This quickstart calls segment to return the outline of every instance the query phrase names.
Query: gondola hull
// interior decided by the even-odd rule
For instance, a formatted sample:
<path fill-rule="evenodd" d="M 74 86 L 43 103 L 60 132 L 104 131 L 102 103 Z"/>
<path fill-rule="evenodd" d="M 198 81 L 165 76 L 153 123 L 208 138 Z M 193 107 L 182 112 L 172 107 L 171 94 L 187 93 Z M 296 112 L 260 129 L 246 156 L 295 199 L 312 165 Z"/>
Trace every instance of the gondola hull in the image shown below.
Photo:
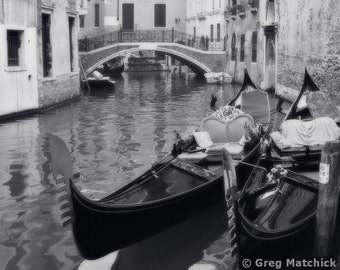
<path fill-rule="evenodd" d="M 148 206 L 131 206 L 124 209 L 104 209 L 91 204 L 86 206 L 82 200 L 75 193 L 73 197 L 74 215 L 77 216 L 72 225 L 75 240 L 81 255 L 85 258 L 89 259 L 93 259 L 101 257 L 112 251 L 117 250 L 142 240 L 160 232 L 198 213 L 218 200 L 223 199 L 223 182 L 219 179 L 215 179 L 203 188 L 174 199 Z"/>
<path fill-rule="evenodd" d="M 224 189 L 223 174 L 204 176 L 196 174 L 200 172 L 205 173 L 197 166 L 175 159 L 159 172 L 154 172 L 161 175 L 155 180 L 169 185 L 168 189 L 172 187 L 175 189 L 188 190 L 176 195 L 170 195 L 154 202 L 148 192 L 150 203 L 144 202 L 120 206 L 119 201 L 125 200 L 129 195 L 134 196 L 128 191 L 133 190 L 133 186 L 116 196 L 115 200 L 112 199 L 112 195 L 97 202 L 89 200 L 80 193 L 71 181 L 71 189 L 74 219 L 72 224 L 75 241 L 82 256 L 88 259 L 94 259 L 105 255 L 109 252 L 120 249 L 134 243 L 151 236 L 168 228 L 196 214 L 217 201 L 224 200 Z M 254 163 L 259 156 L 259 142 L 249 153 L 243 161 Z M 236 172 L 240 180 L 247 172 L 248 168 L 239 163 L 236 167 Z M 173 165 L 177 163 L 182 164 L 186 164 L 187 168 L 193 168 L 191 173 L 187 171 L 183 175 L 183 170 Z M 153 173 L 150 172 L 150 179 L 145 179 L 143 182 L 153 181 Z M 185 183 L 185 187 L 173 186 L 178 185 L 178 181 Z M 107 205 L 107 201 L 114 202 Z M 191 187 L 186 184 L 191 182 Z M 172 179 L 168 179 L 170 175 Z"/>
<path fill-rule="evenodd" d="M 73 232 L 77 246 L 82 256 L 87 259 L 95 259 L 139 241 L 174 225 L 196 214 L 217 201 L 224 199 L 224 188 L 222 160 L 212 165 L 213 170 L 208 166 L 211 164 L 196 165 L 179 158 L 178 154 L 182 151 L 193 149 L 198 145 L 191 136 L 181 147 L 175 147 L 171 154 L 153 166 L 146 172 L 121 189 L 98 201 L 88 199 L 79 191 L 73 181 L 70 166 L 71 162 L 70 153 L 61 163 L 61 158 L 67 150 L 66 145 L 57 137 L 50 135 L 53 175 L 61 174 L 65 176 L 68 191 Z M 264 119 L 259 123 L 265 123 L 264 134 L 259 134 L 251 139 L 238 157 L 240 161 L 255 163 L 260 155 L 260 137 L 269 131 L 269 98 L 265 94 Z M 255 87 L 246 71 L 244 82 L 240 90 L 229 104 L 233 106 L 245 90 L 247 97 L 254 96 L 253 89 L 262 92 Z M 239 188 L 243 186 L 245 177 L 249 172 L 242 162 L 235 165 Z M 253 107 L 247 102 L 243 102 L 247 109 Z"/>
<path fill-rule="evenodd" d="M 302 175 L 289 171 L 279 182 L 273 183 L 269 183 L 267 177 L 267 170 L 264 164 L 268 165 L 270 162 L 262 160 L 253 169 L 244 188 L 241 193 L 237 205 L 239 221 L 244 233 L 251 238 L 263 241 L 274 241 L 291 237 L 310 226 L 315 220 L 317 208 L 318 190 L 318 182 Z"/>

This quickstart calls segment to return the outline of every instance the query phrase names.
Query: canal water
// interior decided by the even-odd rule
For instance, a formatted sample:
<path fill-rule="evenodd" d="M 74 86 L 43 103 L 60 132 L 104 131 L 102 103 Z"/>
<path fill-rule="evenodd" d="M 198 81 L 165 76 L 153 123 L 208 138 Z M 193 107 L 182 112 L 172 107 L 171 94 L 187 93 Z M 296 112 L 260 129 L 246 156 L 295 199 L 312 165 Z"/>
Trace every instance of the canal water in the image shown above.
<path fill-rule="evenodd" d="M 37 115 L 0 123 L 0 269 L 8 270 L 31 269 L 66 269 L 103 269 L 100 262 L 88 263 L 79 255 L 72 236 L 71 226 L 61 227 L 57 204 L 58 196 L 55 182 L 52 178 L 48 134 L 52 133 L 62 138 L 66 143 L 71 152 L 74 172 L 80 172 L 78 187 L 88 198 L 99 199 L 122 187 L 149 168 L 151 163 L 167 155 L 176 140 L 176 132 L 185 137 L 200 126 L 201 119 L 213 112 L 209 107 L 211 93 L 218 97 L 218 105 L 225 104 L 238 90 L 240 86 L 226 85 L 209 85 L 191 75 L 186 74 L 181 76 L 170 73 L 125 73 L 117 79 L 115 87 L 93 89 L 89 92 L 85 92 L 79 100 Z M 197 268 L 190 269 L 214 269 L 207 262 L 223 267 L 218 269 L 229 269 L 230 249 L 226 243 L 230 240 L 224 206 L 217 203 L 196 216 L 146 240 L 134 244 L 120 251 L 112 269 L 121 270 L 185 270 L 196 264 Z M 104 260 L 104 264 L 110 264 L 117 253 L 113 253 L 111 257 Z M 271 97 L 273 107 L 276 101 Z"/>
<path fill-rule="evenodd" d="M 176 138 L 174 130 L 186 137 L 199 126 L 201 119 L 212 112 L 209 106 L 211 93 L 217 95 L 222 104 L 232 97 L 238 88 L 230 85 L 220 86 L 207 84 L 191 75 L 176 75 L 169 73 L 123 73 L 122 77 L 114 79 L 118 82 L 114 88 L 92 89 L 90 93 L 85 92 L 81 99 L 61 107 L 50 110 L 38 115 L 12 120 L 0 123 L 0 269 L 12 270 L 21 269 L 77 269 L 82 259 L 75 246 L 70 226 L 64 228 L 59 224 L 58 215 L 56 186 L 51 173 L 50 154 L 47 134 L 52 133 L 61 137 L 67 144 L 71 152 L 74 172 L 80 172 L 79 187 L 85 195 L 91 198 L 101 198 L 123 186 L 147 169 L 153 161 L 161 159 L 170 151 Z M 206 244 L 195 250 L 195 255 L 191 261 L 183 264 L 187 266 L 199 259 L 203 252 L 200 248 L 208 246 L 210 240 L 206 238 Z M 217 226 L 211 233 L 216 239 L 216 233 L 222 234 L 221 227 Z M 191 256 L 182 251 L 177 263 Z M 169 253 L 175 261 L 175 254 L 171 254 L 169 249 Z M 158 245 L 162 245 L 161 240 L 149 240 L 158 241 Z M 173 247 L 181 245 L 177 241 Z M 192 235 L 188 239 L 196 238 Z"/>

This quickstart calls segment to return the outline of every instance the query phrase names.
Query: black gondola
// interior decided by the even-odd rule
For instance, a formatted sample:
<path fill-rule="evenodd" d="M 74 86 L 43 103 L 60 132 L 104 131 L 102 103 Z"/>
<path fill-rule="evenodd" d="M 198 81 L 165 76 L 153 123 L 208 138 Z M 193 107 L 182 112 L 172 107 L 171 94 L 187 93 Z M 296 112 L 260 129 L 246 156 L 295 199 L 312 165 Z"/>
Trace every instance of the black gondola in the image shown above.
<path fill-rule="evenodd" d="M 180 158 L 178 154 L 182 151 L 196 152 L 197 143 L 191 136 L 178 151 L 174 151 L 143 174 L 129 184 L 110 195 L 98 201 L 94 201 L 87 198 L 77 189 L 72 179 L 71 161 L 66 145 L 57 137 L 50 135 L 50 141 L 53 172 L 55 178 L 59 173 L 65 176 L 68 193 L 74 238 L 81 255 L 85 258 L 92 259 L 100 257 L 112 251 L 117 250 L 150 236 L 187 218 L 207 207 L 217 200 L 224 198 L 222 159 L 211 161 L 205 158 L 196 165 Z M 269 128 L 269 101 L 267 93 L 256 88 L 245 70 L 245 75 L 243 85 L 235 97 L 228 103 L 233 106 L 238 102 L 244 111 L 253 111 L 265 134 Z M 235 158 L 248 162 L 254 162 L 258 159 L 260 150 L 260 134 L 255 135 Z M 215 115 L 202 122 L 215 121 L 220 125 L 227 125 Z M 254 103 L 246 98 L 256 98 L 262 106 L 254 111 Z M 236 170 L 240 179 L 246 171 L 242 169 L 242 165 L 236 165 Z M 250 115 L 236 117 L 237 121 L 241 121 L 242 126 Z M 243 184 L 241 180 L 238 184 L 241 188 Z"/>
<path fill-rule="evenodd" d="M 340 110 L 332 100 L 327 90 L 322 90 L 314 83 L 306 68 L 305 70 L 304 81 L 301 89 L 297 97 L 290 107 L 283 121 L 283 124 L 290 120 L 300 120 L 304 122 L 312 121 L 321 117 L 328 117 L 333 119 L 339 127 L 340 125 Z M 318 160 L 320 157 L 322 144 L 300 145 L 285 148 L 278 145 L 274 139 L 273 147 L 278 154 L 282 157 L 291 157 L 298 160 Z M 281 106 L 281 102 L 279 106 Z"/>
<path fill-rule="evenodd" d="M 271 136 L 273 139 L 270 147 L 256 165 L 247 165 L 253 168 L 251 173 L 240 195 L 238 202 L 238 211 L 242 227 L 247 235 L 255 239 L 270 241 L 287 238 L 305 229 L 316 219 L 319 178 L 319 167 L 322 143 L 306 145 L 301 144 L 283 149 L 279 147 L 272 132 Z M 318 134 L 316 141 L 338 139 L 339 133 L 338 127 L 340 114 L 337 107 L 330 101 L 328 92 L 319 90 L 306 70 L 302 88 L 297 98 L 291 106 L 280 128 L 280 132 L 290 134 L 298 133 L 301 122 L 309 137 L 317 128 L 326 129 L 330 128 L 325 136 Z M 294 133 L 288 133 L 288 122 L 298 124 L 290 126 Z M 306 102 L 301 102 L 303 95 Z"/>
<path fill-rule="evenodd" d="M 238 214 L 240 223 L 246 235 L 258 240 L 265 241 L 272 241 L 282 239 L 286 239 L 296 234 L 309 226 L 315 219 L 317 210 L 318 190 L 318 182 L 314 179 L 310 178 L 311 174 L 303 175 L 307 172 L 302 171 L 298 172 L 282 168 L 282 167 L 273 170 L 275 164 L 266 159 L 261 159 L 257 165 L 246 165 L 253 168 L 252 172 L 240 195 L 238 202 Z M 298 167 L 292 167 L 293 170 L 298 170 Z M 314 176 L 318 174 L 315 170 Z"/>

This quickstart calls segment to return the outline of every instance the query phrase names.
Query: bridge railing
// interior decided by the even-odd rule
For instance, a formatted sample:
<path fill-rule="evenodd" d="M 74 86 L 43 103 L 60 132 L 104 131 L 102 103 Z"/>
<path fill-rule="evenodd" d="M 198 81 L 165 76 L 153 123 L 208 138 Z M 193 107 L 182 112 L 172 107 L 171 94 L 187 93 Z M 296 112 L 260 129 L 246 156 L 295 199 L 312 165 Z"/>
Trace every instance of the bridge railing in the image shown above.
<path fill-rule="evenodd" d="M 169 43 L 173 42 L 203 50 L 216 50 L 220 51 L 225 50 L 226 42 L 225 38 L 209 40 L 209 38 L 203 36 L 199 37 L 189 34 L 178 31 L 173 29 L 140 30 L 132 31 L 127 32 L 127 31 L 118 30 L 93 37 L 89 38 L 79 39 L 78 43 L 80 52 L 85 52 L 115 44 L 119 43 L 140 42 L 155 42 L 160 43 L 164 42 Z"/>

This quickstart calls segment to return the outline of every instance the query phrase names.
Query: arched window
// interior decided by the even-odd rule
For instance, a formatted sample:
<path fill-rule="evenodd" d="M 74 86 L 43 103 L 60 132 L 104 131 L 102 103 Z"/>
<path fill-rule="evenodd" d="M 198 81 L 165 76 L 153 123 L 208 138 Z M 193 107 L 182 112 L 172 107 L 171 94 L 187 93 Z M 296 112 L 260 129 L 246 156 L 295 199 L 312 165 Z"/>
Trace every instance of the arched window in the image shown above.
<path fill-rule="evenodd" d="M 235 32 L 232 36 L 231 47 L 231 60 L 234 61 L 236 60 L 236 37 Z"/>

